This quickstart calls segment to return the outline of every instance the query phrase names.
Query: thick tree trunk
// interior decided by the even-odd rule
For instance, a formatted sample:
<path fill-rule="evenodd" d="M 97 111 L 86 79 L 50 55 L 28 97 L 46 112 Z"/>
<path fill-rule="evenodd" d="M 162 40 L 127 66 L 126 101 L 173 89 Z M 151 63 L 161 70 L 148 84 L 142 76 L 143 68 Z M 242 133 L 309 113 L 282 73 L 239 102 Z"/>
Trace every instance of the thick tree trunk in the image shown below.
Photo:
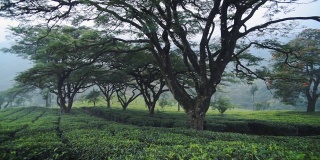
<path fill-rule="evenodd" d="M 205 113 L 201 114 L 192 112 L 193 113 L 189 113 L 189 114 L 191 118 L 191 125 L 192 129 L 199 130 L 203 130 L 204 125 L 204 121 Z"/>
<path fill-rule="evenodd" d="M 315 108 L 317 99 L 308 99 L 307 113 L 308 112 L 315 112 Z"/>
<path fill-rule="evenodd" d="M 210 105 L 210 101 L 211 97 L 204 97 L 200 98 L 197 98 L 192 106 L 186 108 L 191 108 L 187 112 L 189 115 L 191 119 L 191 125 L 192 129 L 199 130 L 203 130 L 204 128 L 204 121 L 205 115 L 207 111 L 208 110 Z"/>

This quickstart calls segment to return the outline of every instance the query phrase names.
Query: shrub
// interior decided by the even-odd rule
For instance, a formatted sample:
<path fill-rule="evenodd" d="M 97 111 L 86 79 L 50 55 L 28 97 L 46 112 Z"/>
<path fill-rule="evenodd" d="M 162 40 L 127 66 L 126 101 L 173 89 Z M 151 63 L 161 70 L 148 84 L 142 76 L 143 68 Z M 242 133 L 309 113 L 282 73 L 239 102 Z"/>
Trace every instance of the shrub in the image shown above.
<path fill-rule="evenodd" d="M 255 110 L 266 110 L 270 108 L 270 103 L 265 101 L 263 102 L 258 102 L 254 104 L 255 108 Z"/>
<path fill-rule="evenodd" d="M 218 109 L 219 113 L 222 114 L 228 109 L 233 109 L 234 107 L 231 102 L 230 98 L 225 97 L 221 97 L 216 101 L 212 102 L 211 105 L 213 109 Z"/>

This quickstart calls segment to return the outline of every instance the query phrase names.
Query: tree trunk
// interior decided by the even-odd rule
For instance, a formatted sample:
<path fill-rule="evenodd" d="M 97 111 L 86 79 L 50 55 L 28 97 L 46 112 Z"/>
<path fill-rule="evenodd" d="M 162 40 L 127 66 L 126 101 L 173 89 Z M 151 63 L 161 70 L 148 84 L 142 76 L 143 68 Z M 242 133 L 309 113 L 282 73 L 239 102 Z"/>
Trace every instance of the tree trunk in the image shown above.
<path fill-rule="evenodd" d="M 111 104 L 110 100 L 106 100 L 107 102 L 107 108 L 111 108 Z"/>
<path fill-rule="evenodd" d="M 64 111 L 64 113 L 70 113 L 71 111 L 71 107 L 66 107 Z"/>
<path fill-rule="evenodd" d="M 71 109 L 73 105 L 73 97 L 72 95 L 69 99 L 68 97 L 68 105 L 66 111 L 65 109 L 65 113 L 70 113 L 71 111 Z"/>
<path fill-rule="evenodd" d="M 315 108 L 317 99 L 308 99 L 307 113 L 308 112 L 315 112 Z"/>
<path fill-rule="evenodd" d="M 204 128 L 204 121 L 205 115 L 207 111 L 208 110 L 210 105 L 210 101 L 211 97 L 204 97 L 200 98 L 197 98 L 192 106 L 185 108 L 191 108 L 187 112 L 189 115 L 191 119 L 191 125 L 192 129 L 199 130 L 203 130 Z"/>
<path fill-rule="evenodd" d="M 253 111 L 255 110 L 254 103 L 254 94 L 253 92 L 253 96 L 252 99 L 253 97 L 252 101 L 252 105 Z"/>
<path fill-rule="evenodd" d="M 189 114 L 191 118 L 191 125 L 192 129 L 199 130 L 203 130 L 204 125 L 204 121 L 205 113 L 201 114 L 192 112 L 193 113 L 189 113 Z"/>
<path fill-rule="evenodd" d="M 68 99 L 68 102 L 66 106 L 66 98 L 64 97 L 60 97 L 58 101 L 60 105 L 60 108 L 62 113 L 70 113 L 73 102 L 73 99 Z"/>
<path fill-rule="evenodd" d="M 123 111 L 125 111 L 128 106 L 128 104 L 123 104 L 122 107 Z"/>
<path fill-rule="evenodd" d="M 46 107 L 50 107 L 51 105 L 50 106 L 51 101 L 51 97 L 50 93 L 47 93 L 46 98 L 45 102 L 46 100 Z"/>
<path fill-rule="evenodd" d="M 155 103 L 151 103 L 148 105 L 149 113 L 150 115 L 154 115 Z"/>

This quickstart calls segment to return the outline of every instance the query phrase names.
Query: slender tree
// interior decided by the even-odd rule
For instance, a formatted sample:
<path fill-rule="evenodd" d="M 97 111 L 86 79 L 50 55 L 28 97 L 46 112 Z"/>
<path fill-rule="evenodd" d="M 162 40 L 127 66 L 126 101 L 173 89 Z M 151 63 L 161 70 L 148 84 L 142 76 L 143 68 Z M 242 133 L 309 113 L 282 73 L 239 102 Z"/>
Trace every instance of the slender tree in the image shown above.
<path fill-rule="evenodd" d="M 139 92 L 135 84 L 125 83 L 123 84 L 118 84 L 117 87 L 116 92 L 118 100 L 119 101 L 121 105 L 123 110 L 125 111 L 131 102 L 135 100 L 137 97 L 141 95 L 141 92 Z"/>
<path fill-rule="evenodd" d="M 46 107 L 50 107 L 51 106 L 52 96 L 49 89 L 44 89 L 39 93 L 43 96 L 42 97 L 45 101 L 45 105 Z"/>
<path fill-rule="evenodd" d="M 255 102 L 255 94 L 258 90 L 258 89 L 257 85 L 252 85 L 250 88 L 250 93 L 252 96 L 252 109 L 255 110 L 254 106 Z"/>
<path fill-rule="evenodd" d="M 119 77 L 118 74 L 112 71 L 108 70 L 108 71 L 99 69 L 99 71 L 95 71 L 94 76 L 94 81 L 93 79 L 94 84 L 98 86 L 100 90 L 103 95 L 105 100 L 107 103 L 107 108 L 110 108 L 111 106 L 111 100 L 116 90 L 117 84 L 118 82 L 123 80 L 123 77 Z"/>

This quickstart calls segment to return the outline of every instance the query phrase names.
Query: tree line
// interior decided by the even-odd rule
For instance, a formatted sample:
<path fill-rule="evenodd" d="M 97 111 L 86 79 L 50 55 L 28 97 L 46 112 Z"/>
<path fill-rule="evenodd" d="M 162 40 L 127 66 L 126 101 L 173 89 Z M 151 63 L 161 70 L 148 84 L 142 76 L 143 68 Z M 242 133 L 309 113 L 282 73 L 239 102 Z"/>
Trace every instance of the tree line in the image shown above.
<path fill-rule="evenodd" d="M 298 51 L 289 45 L 283 45 L 272 39 L 264 39 L 265 35 L 280 33 L 285 34 L 294 29 L 294 25 L 280 25 L 283 23 L 294 20 L 309 20 L 320 21 L 320 16 L 312 15 L 305 17 L 291 17 L 279 18 L 275 15 L 292 11 L 291 7 L 299 1 L 275 0 L 241 0 L 237 1 L 229 0 L 201 1 L 174 0 L 164 1 L 153 0 L 125 1 L 103 1 L 87 0 L 73 1 L 55 0 L 41 3 L 33 1 L 6 1 L 1 5 L 0 16 L 18 18 L 24 22 L 29 22 L 33 18 L 40 19 L 48 29 L 42 33 L 42 38 L 37 37 L 35 48 L 28 47 L 31 51 L 40 49 L 38 53 L 31 57 L 37 59 L 43 64 L 36 64 L 37 70 L 30 70 L 25 79 L 21 74 L 17 79 L 21 80 L 34 78 L 32 85 L 42 85 L 41 75 L 53 78 L 44 87 L 49 88 L 56 85 L 51 91 L 58 95 L 57 101 L 61 108 L 67 112 L 70 110 L 73 98 L 76 93 L 84 90 L 88 81 L 94 78 L 92 68 L 106 69 L 110 70 L 115 65 L 127 72 L 121 60 L 123 53 L 128 54 L 138 52 L 144 53 L 141 58 L 149 56 L 154 61 L 138 71 L 143 70 L 147 71 L 150 65 L 155 67 L 161 77 L 157 86 L 164 84 L 190 117 L 192 129 L 202 130 L 206 113 L 209 108 L 212 95 L 216 93 L 218 87 L 223 81 L 223 77 L 230 64 L 234 64 L 233 73 L 239 77 L 246 77 L 249 81 L 257 77 L 276 84 L 281 77 L 274 76 L 264 68 L 254 70 L 249 66 L 256 65 L 260 58 L 247 52 L 249 48 L 254 47 L 269 49 L 286 57 L 296 56 Z M 55 29 L 54 26 L 61 21 L 69 21 L 74 25 L 78 25 L 85 21 L 93 21 L 98 31 L 96 35 L 90 33 L 80 36 L 81 26 L 72 35 L 58 34 L 63 31 L 72 32 L 67 29 Z M 147 104 L 152 106 L 158 95 L 159 89 L 154 94 L 150 89 L 155 87 L 143 84 L 145 82 L 136 79 L 144 96 Z M 267 8 L 266 13 L 260 18 L 265 20 L 260 23 L 253 24 L 249 21 L 257 17 L 257 10 Z M 108 59 L 120 59 L 117 63 L 106 66 L 101 57 Z M 316 82 L 309 79 L 309 85 L 313 86 L 312 94 L 318 95 Z M 35 25 L 28 27 L 28 32 L 40 33 Z M 115 35 L 127 34 L 133 39 L 119 39 Z M 53 37 L 51 45 L 44 45 L 50 36 Z M 289 58 L 284 58 L 286 64 L 290 66 L 296 66 L 296 64 L 290 64 Z M 126 98 L 122 99 L 124 105 L 131 100 Z M 88 27 L 84 32 L 96 32 Z M 120 88 L 131 87 L 130 82 Z M 138 76 L 133 72 L 125 75 Z M 153 100 L 150 99 L 149 93 L 153 93 Z M 52 67 L 59 71 L 51 71 Z M 23 45 L 30 45 L 26 41 Z M 16 50 L 23 51 L 23 47 Z M 141 88 L 148 88 L 148 92 L 145 90 Z M 57 52 L 55 56 L 51 54 Z M 42 59 L 42 55 L 47 58 Z M 116 74 L 121 74 L 118 70 Z"/>

